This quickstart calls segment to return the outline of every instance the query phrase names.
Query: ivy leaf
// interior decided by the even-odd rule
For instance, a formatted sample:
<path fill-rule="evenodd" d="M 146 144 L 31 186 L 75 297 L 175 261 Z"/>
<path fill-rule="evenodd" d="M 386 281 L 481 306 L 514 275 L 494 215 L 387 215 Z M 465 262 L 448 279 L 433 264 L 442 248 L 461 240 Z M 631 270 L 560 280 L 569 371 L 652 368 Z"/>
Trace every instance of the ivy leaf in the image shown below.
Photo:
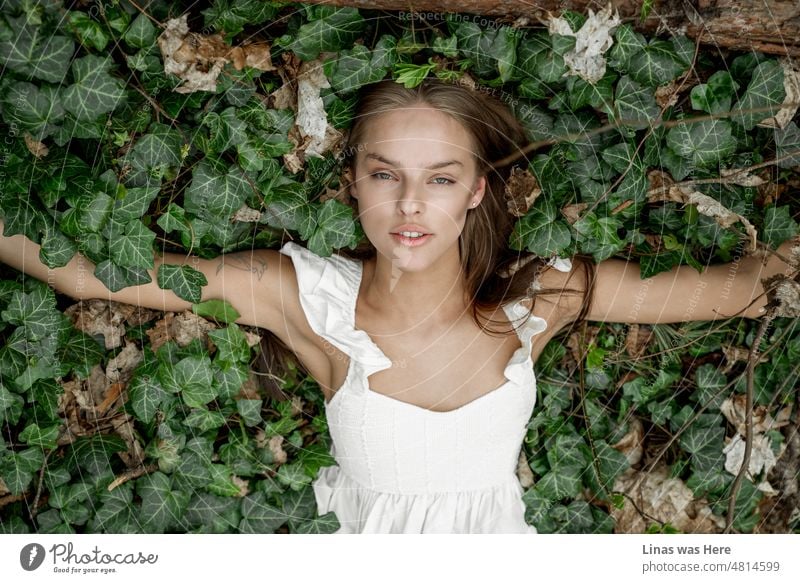
<path fill-rule="evenodd" d="M 572 434 L 563 434 L 556 437 L 554 442 L 546 455 L 551 467 L 556 468 L 560 471 L 567 467 L 573 468 L 579 471 L 584 469 L 587 463 L 580 447 L 584 444 L 583 439 L 579 436 Z"/>
<path fill-rule="evenodd" d="M 800 129 L 795 122 L 792 121 L 783 128 L 775 128 L 776 156 L 783 159 L 777 165 L 782 168 L 789 168 L 800 165 Z"/>
<path fill-rule="evenodd" d="M 59 228 L 48 225 L 42 237 L 40 252 L 40 259 L 46 265 L 51 268 L 63 267 L 67 265 L 77 251 L 77 247 L 73 241 L 62 233 Z"/>
<path fill-rule="evenodd" d="M 693 87 L 690 94 L 692 107 L 697 110 L 701 110 L 711 114 L 724 113 L 730 111 L 732 100 L 739 86 L 727 71 L 717 71 L 708 79 L 707 83 Z"/>
<path fill-rule="evenodd" d="M 302 25 L 291 40 L 287 37 L 280 37 L 277 42 L 305 61 L 316 59 L 320 52 L 336 52 L 351 46 L 358 37 L 363 33 L 366 23 L 356 7 L 345 7 L 343 8 L 334 8 L 323 12 L 323 17 Z"/>
<path fill-rule="evenodd" d="M 613 216 L 598 218 L 593 211 L 586 214 L 573 224 L 578 234 L 578 241 L 583 251 L 592 254 L 596 263 L 600 262 L 611 257 L 616 253 L 622 250 L 624 243 L 616 233 L 621 226 L 619 219 Z"/>
<path fill-rule="evenodd" d="M 596 495 L 605 500 L 613 489 L 616 478 L 630 466 L 627 457 L 621 452 L 613 448 L 604 440 L 598 439 L 593 442 L 594 449 L 590 451 L 587 445 L 582 448 L 587 462 L 586 471 L 586 482 Z"/>
<path fill-rule="evenodd" d="M 164 175 L 168 169 L 179 168 L 182 162 L 181 150 L 183 141 L 179 132 L 164 124 L 154 123 L 150 126 L 148 133 L 142 136 L 133 146 L 125 157 L 124 164 L 129 166 L 138 173 Z"/>
<path fill-rule="evenodd" d="M 242 519 L 239 524 L 238 531 L 242 533 L 253 534 L 272 534 L 281 526 L 286 522 L 288 518 L 283 510 L 268 503 L 264 492 L 256 492 L 245 497 L 242 501 L 241 511 L 242 515 Z"/>
<path fill-rule="evenodd" d="M 731 111 L 731 120 L 739 124 L 746 130 L 750 130 L 759 122 L 776 114 L 785 97 L 784 80 L 784 72 L 780 63 L 774 59 L 758 64 L 753 72 L 751 80 L 744 95 L 736 104 Z"/>
<path fill-rule="evenodd" d="M 395 47 L 397 43 L 396 39 L 388 35 L 383 35 L 376 45 L 375 50 L 371 51 L 363 45 L 355 45 L 352 49 L 341 51 L 335 60 L 327 61 L 324 66 L 325 75 L 329 80 L 332 89 L 338 93 L 343 94 L 350 93 L 365 85 L 377 82 L 384 78 L 388 70 L 394 66 L 397 58 Z"/>
<path fill-rule="evenodd" d="M 618 122 L 637 128 L 646 127 L 652 122 L 656 121 L 661 112 L 656 102 L 654 91 L 625 75 L 619 80 L 615 93 L 615 104 L 617 112 Z"/>
<path fill-rule="evenodd" d="M 184 402 L 190 407 L 202 407 L 214 399 L 217 395 L 212 383 L 213 379 L 210 358 L 205 354 L 204 356 L 189 356 L 182 359 L 175 365 L 174 376 L 176 382 L 180 388 Z"/>
<path fill-rule="evenodd" d="M 327 199 L 319 208 L 317 214 L 317 227 L 313 235 L 308 241 L 308 248 L 318 255 L 325 257 L 330 256 L 334 248 L 340 248 L 354 243 L 355 224 L 351 208 L 335 199 Z"/>
<path fill-rule="evenodd" d="M 698 167 L 714 167 L 719 165 L 726 157 L 735 152 L 737 145 L 736 139 L 733 137 L 730 123 L 725 120 L 714 119 L 677 125 L 668 131 L 666 137 L 666 142 L 669 148 L 680 156 L 690 161 Z"/>
<path fill-rule="evenodd" d="M 626 72 L 633 57 L 644 50 L 647 43 L 643 35 L 637 32 L 628 24 L 622 24 L 616 30 L 614 34 L 614 43 L 608 52 L 607 59 L 608 65 L 621 72 Z"/>
<path fill-rule="evenodd" d="M 237 411 L 247 427 L 253 427 L 262 423 L 261 411 L 263 403 L 261 399 L 238 399 L 236 402 Z"/>
<path fill-rule="evenodd" d="M 128 391 L 132 408 L 137 418 L 145 423 L 151 423 L 158 408 L 166 396 L 166 392 L 158 381 L 156 376 L 151 374 L 137 374 L 128 387 Z"/>
<path fill-rule="evenodd" d="M 243 383 L 249 379 L 248 367 L 243 364 L 235 364 L 223 369 L 215 368 L 214 373 L 214 384 L 217 390 L 219 399 L 223 401 L 232 398 L 240 392 Z"/>
<path fill-rule="evenodd" d="M 43 338 L 52 333 L 53 328 L 56 323 L 56 305 L 54 293 L 43 282 L 37 282 L 28 294 L 22 291 L 15 291 L 12 296 L 7 308 L 0 313 L 3 321 L 25 327 L 26 336 L 31 340 L 35 341 Z"/>
<path fill-rule="evenodd" d="M 232 323 L 223 329 L 209 331 L 208 336 L 213 341 L 219 352 L 217 358 L 229 363 L 248 362 L 250 358 L 250 349 L 245 336 L 240 327 L 236 323 Z"/>
<path fill-rule="evenodd" d="M 548 202 L 533 207 L 524 217 L 517 221 L 511 234 L 508 243 L 511 248 L 517 250 L 526 249 L 541 256 L 547 257 L 555 255 L 565 249 L 571 242 L 571 233 L 568 225 L 562 220 L 558 220 L 555 206 Z"/>
<path fill-rule="evenodd" d="M 25 449 L 7 456 L 0 457 L 0 478 L 2 478 L 10 492 L 15 495 L 22 494 L 28 487 L 33 479 L 34 473 L 38 472 L 44 462 L 44 455 L 41 449 L 37 447 Z"/>
<path fill-rule="evenodd" d="M 110 40 L 108 35 L 99 23 L 94 20 L 86 13 L 73 10 L 67 11 L 67 20 L 71 29 L 75 32 L 82 44 L 93 47 L 99 51 L 103 51 Z"/>
<path fill-rule="evenodd" d="M 41 32 L 39 28 L 26 23 L 27 17 L 23 15 L 17 18 L 7 17 L 11 30 L 17 31 L 11 39 L 0 42 L 0 62 L 18 74 L 39 79 L 53 83 L 63 82 L 68 70 L 75 48 L 75 44 L 70 38 L 63 36 L 50 36 Z"/>
<path fill-rule="evenodd" d="M 681 445 L 685 451 L 691 454 L 698 454 L 707 449 L 717 449 L 721 452 L 723 444 L 723 438 L 725 433 L 725 429 L 719 426 L 703 427 L 694 422 L 679 438 Z"/>
<path fill-rule="evenodd" d="M 728 396 L 724 391 L 719 391 L 728 384 L 726 377 L 712 363 L 705 363 L 696 369 L 695 376 L 697 387 L 697 391 L 692 394 L 692 399 L 698 403 L 709 406 L 711 410 L 718 410 Z"/>
<path fill-rule="evenodd" d="M 36 423 L 30 423 L 19 435 L 19 440 L 31 446 L 38 446 L 48 450 L 56 447 L 56 442 L 59 434 L 59 430 L 61 423 L 52 424 L 41 427 Z"/>
<path fill-rule="evenodd" d="M 534 488 L 546 498 L 553 501 L 565 498 L 574 498 L 580 493 L 582 485 L 581 481 L 580 470 L 574 465 L 563 467 L 557 466 L 541 478 Z"/>
<path fill-rule="evenodd" d="M 628 74 L 635 81 L 649 87 L 655 87 L 666 84 L 676 78 L 687 68 L 686 64 L 675 52 L 670 41 L 654 39 L 640 51 L 631 56 L 628 67 Z"/>
<path fill-rule="evenodd" d="M 129 268 L 117 265 L 107 258 L 96 265 L 94 275 L 103 282 L 110 291 L 115 292 L 130 286 L 135 286 L 150 283 L 152 280 L 147 270 L 143 268 Z"/>
<path fill-rule="evenodd" d="M 123 36 L 124 41 L 130 46 L 136 48 L 147 48 L 155 42 L 157 32 L 155 26 L 151 23 L 150 19 L 146 14 L 142 12 L 132 21 L 129 27 L 125 32 Z"/>
<path fill-rule="evenodd" d="M 264 198 L 264 220 L 271 227 L 278 229 L 287 229 L 298 232 L 301 238 L 308 240 L 317 228 L 317 217 L 313 207 L 309 206 L 304 187 L 294 181 L 271 189 Z"/>
<path fill-rule="evenodd" d="M 172 290 L 177 296 L 191 303 L 200 303 L 202 296 L 202 287 L 208 285 L 208 281 L 203 273 L 187 265 L 176 265 L 160 264 L 157 273 L 157 282 L 160 288 Z"/>
<path fill-rule="evenodd" d="M 153 244 L 157 235 L 144 225 L 141 220 L 137 219 L 124 224 L 124 232 L 110 240 L 108 248 L 111 260 L 120 267 L 153 269 L 154 265 Z"/>
<path fill-rule="evenodd" d="M 213 217 L 227 219 L 244 204 L 246 197 L 253 190 L 241 169 L 234 165 L 224 171 L 220 171 L 217 165 L 212 165 L 208 158 L 204 158 L 197 165 L 192 175 L 192 180 L 185 193 L 184 209 L 200 217 Z"/>
<path fill-rule="evenodd" d="M 144 476 L 135 482 L 137 494 L 142 498 L 140 519 L 146 532 L 155 533 L 163 533 L 180 524 L 192 493 L 172 489 L 171 478 L 160 471 Z"/>
<path fill-rule="evenodd" d="M 245 122 L 237 118 L 235 108 L 229 107 L 224 110 L 219 114 L 215 112 L 209 112 L 203 119 L 202 124 L 209 127 L 210 136 L 209 147 L 211 153 L 219 154 L 224 152 L 229 148 L 235 145 L 243 144 L 247 141 L 246 126 Z"/>
<path fill-rule="evenodd" d="M 481 77 L 495 77 L 499 74 L 502 81 L 508 81 L 515 69 L 516 59 L 516 36 L 511 28 L 506 26 L 489 30 L 481 28 L 475 23 L 467 21 L 460 21 L 455 31 L 458 49 L 463 56 L 472 60 L 474 72 Z M 540 63 L 537 57 L 536 65 Z"/>
<path fill-rule="evenodd" d="M 143 218 L 146 214 L 151 204 L 159 194 L 160 189 L 157 187 L 140 187 L 126 188 L 120 184 L 117 193 L 112 211 L 112 215 L 114 220 L 120 223 L 126 223 L 133 220 Z"/>
<path fill-rule="evenodd" d="M 41 141 L 56 131 L 56 125 L 64 119 L 64 111 L 62 107 L 60 98 L 52 87 L 44 86 L 40 88 L 30 83 L 24 82 L 18 82 L 10 85 L 2 96 L 2 111 L 4 121 L 12 127 L 17 127 L 30 133 L 35 140 Z"/>
<path fill-rule="evenodd" d="M 125 86 L 121 80 L 111 76 L 108 72 L 113 62 L 110 58 L 103 58 L 93 55 L 88 55 L 74 61 L 72 67 L 74 83 L 63 91 L 63 103 L 64 109 L 71 113 L 79 120 L 93 120 L 102 115 L 114 110 L 125 99 Z"/>
<path fill-rule="evenodd" d="M 221 427 L 226 424 L 226 417 L 219 411 L 212 411 L 204 409 L 195 410 L 184 419 L 184 424 L 197 429 L 201 432 L 204 432 Z M 186 468 L 181 468 L 182 473 L 186 472 Z"/>
<path fill-rule="evenodd" d="M 798 224 L 792 217 L 791 210 L 789 205 L 785 205 L 778 207 L 772 205 L 765 210 L 764 219 L 763 236 L 765 241 L 769 243 L 773 249 L 777 249 L 780 244 L 789 239 L 798 233 Z"/>

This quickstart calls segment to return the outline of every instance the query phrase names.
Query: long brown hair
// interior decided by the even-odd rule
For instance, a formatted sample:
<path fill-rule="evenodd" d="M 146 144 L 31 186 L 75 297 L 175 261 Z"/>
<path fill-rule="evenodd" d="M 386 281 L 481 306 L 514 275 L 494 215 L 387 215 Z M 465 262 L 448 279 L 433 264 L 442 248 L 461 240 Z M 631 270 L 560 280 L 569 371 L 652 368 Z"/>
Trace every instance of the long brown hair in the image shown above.
<path fill-rule="evenodd" d="M 527 169 L 529 162 L 522 149 L 529 142 L 524 127 L 504 103 L 493 96 L 479 90 L 437 79 L 427 79 L 412 90 L 390 79 L 363 87 L 359 92 L 355 114 L 340 156 L 344 167 L 343 178 L 344 198 L 357 214 L 357 202 L 346 195 L 350 185 L 347 176 L 355 176 L 356 154 L 363 139 L 368 123 L 381 114 L 400 109 L 428 106 L 450 115 L 466 129 L 472 138 L 478 176 L 485 175 L 487 180 L 485 196 L 477 207 L 469 211 L 459 241 L 460 255 L 473 321 L 489 334 L 516 333 L 512 330 L 501 332 L 489 329 L 482 321 L 481 311 L 493 312 L 501 305 L 527 297 L 532 297 L 530 316 L 537 296 L 567 293 L 584 294 L 582 307 L 576 321 L 582 321 L 590 309 L 591 293 L 594 283 L 594 263 L 590 257 L 580 254 L 572 257 L 583 266 L 586 290 L 549 288 L 532 289 L 531 284 L 547 266 L 547 259 L 511 249 L 508 244 L 516 218 L 508 210 L 505 193 L 511 170 L 515 165 Z M 267 338 L 263 339 L 261 363 L 270 368 L 270 374 L 280 377 L 286 372 L 286 358 L 292 358 L 302 370 L 290 349 L 267 330 Z M 375 256 L 376 250 L 365 236 L 355 249 L 342 248 L 337 252 L 340 256 L 363 261 Z M 498 166 L 495 162 L 515 156 L 515 163 Z"/>

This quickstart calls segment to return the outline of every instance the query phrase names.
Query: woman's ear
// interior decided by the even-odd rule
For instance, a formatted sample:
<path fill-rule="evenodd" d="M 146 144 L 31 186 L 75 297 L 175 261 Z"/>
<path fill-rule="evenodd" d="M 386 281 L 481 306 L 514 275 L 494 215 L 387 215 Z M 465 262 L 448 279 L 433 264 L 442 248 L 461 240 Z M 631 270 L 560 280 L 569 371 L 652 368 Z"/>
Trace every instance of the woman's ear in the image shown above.
<path fill-rule="evenodd" d="M 343 171 L 342 176 L 342 181 L 347 191 L 351 198 L 357 199 L 357 193 L 355 185 L 354 174 L 352 168 L 348 167 Z"/>
<path fill-rule="evenodd" d="M 475 203 L 474 207 L 475 206 L 480 203 L 485 194 L 486 184 L 486 176 L 482 175 L 477 178 L 473 187 L 473 196 L 471 200 Z"/>

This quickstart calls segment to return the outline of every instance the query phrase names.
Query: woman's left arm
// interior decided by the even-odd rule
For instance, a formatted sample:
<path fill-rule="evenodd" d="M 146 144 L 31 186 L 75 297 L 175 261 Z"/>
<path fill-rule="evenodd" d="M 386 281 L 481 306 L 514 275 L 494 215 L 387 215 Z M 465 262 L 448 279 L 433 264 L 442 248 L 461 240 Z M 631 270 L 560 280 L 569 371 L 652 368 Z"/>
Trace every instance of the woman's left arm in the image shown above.
<path fill-rule="evenodd" d="M 694 320 L 712 320 L 739 316 L 756 319 L 763 315 L 767 299 L 762 280 L 779 273 L 793 278 L 797 271 L 777 255 L 789 258 L 792 247 L 799 244 L 796 237 L 786 241 L 764 261 L 754 256 L 748 256 L 736 262 L 707 266 L 701 274 L 692 266 L 682 265 L 641 280 L 639 264 L 613 258 L 603 261 L 596 266 L 596 277 L 592 305 L 586 319 L 596 321 L 652 324 L 682 322 Z"/>

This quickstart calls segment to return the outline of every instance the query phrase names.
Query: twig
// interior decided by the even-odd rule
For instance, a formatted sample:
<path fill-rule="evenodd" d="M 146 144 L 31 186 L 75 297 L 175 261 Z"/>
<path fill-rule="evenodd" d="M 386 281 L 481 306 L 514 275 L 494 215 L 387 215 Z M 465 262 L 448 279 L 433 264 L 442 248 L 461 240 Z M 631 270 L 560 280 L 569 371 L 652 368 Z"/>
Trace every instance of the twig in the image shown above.
<path fill-rule="evenodd" d="M 39 472 L 39 479 L 36 494 L 30 512 L 31 519 L 33 523 L 35 517 L 37 513 L 37 509 L 40 498 L 42 493 L 44 478 L 44 473 L 47 466 L 48 459 L 55 450 L 53 447 L 46 455 Z"/>
<path fill-rule="evenodd" d="M 128 470 L 116 478 L 107 486 L 107 490 L 111 491 L 117 487 L 130 480 L 149 474 L 158 470 L 158 464 L 152 464 L 147 466 L 141 466 L 133 470 Z"/>
<path fill-rule="evenodd" d="M 726 519 L 726 525 L 723 531 L 724 535 L 730 533 L 733 524 L 736 500 L 744 474 L 748 471 L 751 454 L 753 437 L 753 422 L 752 418 L 753 400 L 754 369 L 759 353 L 759 346 L 764 335 L 771 322 L 775 317 L 775 308 L 771 307 L 762 320 L 748 356 L 745 414 L 745 425 L 746 429 L 745 448 L 741 467 L 732 484 Z"/>
<path fill-rule="evenodd" d="M 725 184 L 735 182 L 739 174 L 750 172 L 762 168 L 778 164 L 783 161 L 794 157 L 800 155 L 800 150 L 794 150 L 782 156 L 757 164 L 744 168 L 737 169 L 729 175 L 712 178 L 689 180 L 665 185 L 648 190 L 648 196 L 660 194 L 668 191 L 674 187 L 690 186 L 704 184 Z"/>

